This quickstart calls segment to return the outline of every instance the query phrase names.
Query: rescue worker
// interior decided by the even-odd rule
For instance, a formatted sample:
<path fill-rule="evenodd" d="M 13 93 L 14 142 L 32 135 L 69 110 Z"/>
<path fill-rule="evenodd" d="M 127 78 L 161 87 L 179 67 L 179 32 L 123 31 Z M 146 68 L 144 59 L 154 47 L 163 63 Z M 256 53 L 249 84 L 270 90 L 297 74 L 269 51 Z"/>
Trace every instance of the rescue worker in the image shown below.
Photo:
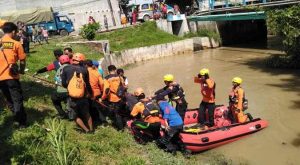
<path fill-rule="evenodd" d="M 232 79 L 232 83 L 233 87 L 229 95 L 229 102 L 230 116 L 232 119 L 233 123 L 242 123 L 246 122 L 248 118 L 251 120 L 253 119 L 250 113 L 244 114 L 244 112 L 242 111 L 247 110 L 244 108 L 247 108 L 247 101 L 245 98 L 245 93 L 241 86 L 242 80 L 240 77 L 235 77 Z"/>
<path fill-rule="evenodd" d="M 70 96 L 70 102 L 69 102 L 71 109 L 75 111 L 74 112 L 76 117 L 75 122 L 83 129 L 85 133 L 93 133 L 94 129 L 93 128 L 93 122 L 91 117 L 89 113 L 89 105 L 87 97 L 89 96 L 93 96 L 93 94 L 89 81 L 89 74 L 87 70 L 83 65 L 83 61 L 85 60 L 85 55 L 80 53 L 74 53 L 72 61 L 72 65 L 67 66 L 64 68 L 61 76 L 62 82 L 63 87 L 68 88 L 69 98 Z M 72 82 L 71 79 L 72 81 L 75 75 L 78 78 L 83 78 L 83 83 L 81 80 L 77 80 L 77 82 L 76 86 L 80 86 L 80 84 L 84 83 L 83 87 L 84 89 L 84 93 L 82 97 L 77 97 L 79 98 L 72 97 L 71 91 L 72 93 L 76 90 L 72 91 L 69 88 L 70 83 Z M 87 126 L 85 125 L 85 121 L 89 125 Z"/>
<path fill-rule="evenodd" d="M 201 125 L 202 126 L 206 126 L 210 127 L 214 126 L 214 119 L 215 99 L 215 89 L 216 85 L 214 81 L 214 80 L 209 77 L 209 70 L 206 68 L 202 68 L 204 69 L 201 69 L 197 77 L 194 78 L 194 82 L 196 83 L 200 83 L 201 91 L 201 93 L 203 97 L 202 101 L 200 104 L 198 112 L 198 121 Z M 206 119 L 206 109 L 208 112 L 208 122 Z"/>
<path fill-rule="evenodd" d="M 70 60 L 68 55 L 63 55 L 59 57 L 59 62 L 61 66 L 60 67 L 57 71 L 55 75 L 56 92 L 55 92 L 51 95 L 51 99 L 54 106 L 58 113 L 58 116 L 61 118 L 66 118 L 68 117 L 66 112 L 63 110 L 61 102 L 67 102 L 68 98 L 68 93 L 67 89 L 62 86 L 62 81 L 61 76 L 65 67 L 69 65 L 70 65 Z"/>
<path fill-rule="evenodd" d="M 101 100 L 98 101 L 101 101 L 107 98 L 109 103 L 110 115 L 114 123 L 114 124 L 118 131 L 122 130 L 124 129 L 124 125 L 123 120 L 121 114 L 123 110 L 122 109 L 124 103 L 122 101 L 122 97 L 125 93 L 124 82 L 123 78 L 118 76 L 116 72 L 117 68 L 113 65 L 109 65 L 108 68 L 109 75 L 106 76 L 104 82 L 104 93 Z"/>
<path fill-rule="evenodd" d="M 186 109 L 187 111 L 187 104 L 188 104 L 185 99 L 185 93 L 183 89 L 179 84 L 174 81 L 174 77 L 172 74 L 168 74 L 164 76 L 164 82 L 166 86 L 163 88 L 155 92 L 155 96 L 153 99 L 157 98 L 155 97 L 159 97 L 161 98 L 166 96 L 167 94 L 169 99 L 169 100 L 176 103 L 176 110 L 179 114 L 180 115 L 182 120 L 184 120 Z"/>
<path fill-rule="evenodd" d="M 166 101 L 165 102 L 164 98 L 160 98 L 158 97 L 157 99 L 160 109 L 162 116 L 164 120 L 164 124 L 166 132 L 165 136 L 162 139 L 158 140 L 165 144 L 167 152 L 171 152 L 174 156 L 176 153 L 177 149 L 178 149 L 182 152 L 184 156 L 189 157 L 191 153 L 188 149 L 187 151 L 186 148 L 184 144 L 181 140 L 179 136 L 180 133 L 183 129 L 183 121 L 181 117 L 177 111 Z"/>
<path fill-rule="evenodd" d="M 160 129 L 161 125 L 159 115 L 159 107 L 153 102 L 146 99 L 145 100 L 145 95 L 143 89 L 141 88 L 137 88 L 134 92 L 134 97 L 135 95 L 139 102 L 135 104 L 132 111 L 131 112 L 131 116 L 137 118 L 139 114 L 141 118 L 136 120 L 131 124 L 131 128 L 134 134 L 136 141 L 142 144 L 152 140 L 156 140 L 160 138 Z"/>
<path fill-rule="evenodd" d="M 64 54 L 62 50 L 60 49 L 55 49 L 53 52 L 53 53 L 55 57 L 55 61 L 54 61 L 50 64 L 45 67 L 44 67 L 40 69 L 35 73 L 34 74 L 33 76 L 35 76 L 39 74 L 54 70 L 56 71 L 60 68 L 59 57 Z"/>
<path fill-rule="evenodd" d="M 5 22 L 2 27 L 1 27 L 5 35 L 1 38 L 0 59 L 0 89 L 5 97 L 7 102 L 8 107 L 14 114 L 14 121 L 17 122 L 19 128 L 23 128 L 26 127 L 27 118 L 23 103 L 23 96 L 22 91 L 21 84 L 19 80 L 20 74 L 24 74 L 24 70 L 26 65 L 26 55 L 20 42 L 13 39 L 17 34 L 18 28 L 14 23 L 10 22 Z M 19 60 L 19 65 L 17 64 Z"/>
<path fill-rule="evenodd" d="M 103 89 L 104 81 L 101 76 L 97 69 L 93 64 L 92 60 L 86 60 L 85 62 L 87 69 L 89 73 L 89 80 L 93 93 L 93 94 L 89 100 L 90 108 L 90 113 L 94 122 L 96 121 L 100 121 L 101 124 L 106 125 L 107 125 L 107 122 L 105 117 L 103 113 L 104 113 L 103 111 L 105 107 L 101 107 L 103 106 L 103 104 L 101 105 L 97 102 L 100 98 L 100 101 L 103 93 Z"/>

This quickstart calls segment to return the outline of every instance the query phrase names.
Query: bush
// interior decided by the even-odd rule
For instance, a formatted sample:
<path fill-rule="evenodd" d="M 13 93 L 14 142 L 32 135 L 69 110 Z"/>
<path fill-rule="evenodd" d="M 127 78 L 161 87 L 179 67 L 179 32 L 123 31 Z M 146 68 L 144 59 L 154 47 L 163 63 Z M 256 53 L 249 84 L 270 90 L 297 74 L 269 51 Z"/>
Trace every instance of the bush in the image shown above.
<path fill-rule="evenodd" d="M 96 22 L 96 23 L 91 24 L 87 24 L 83 25 L 83 27 L 81 29 L 80 35 L 84 38 L 89 40 L 93 40 L 95 38 L 97 30 L 99 30 L 100 26 L 100 24 Z"/>
<path fill-rule="evenodd" d="M 300 67 L 300 13 L 300 5 L 296 5 L 289 8 L 283 9 L 271 10 L 267 12 L 267 20 L 269 31 L 270 31 L 275 34 L 281 36 L 283 39 L 283 50 L 287 53 L 288 57 L 277 57 L 273 59 L 273 62 L 276 63 L 276 66 L 281 63 L 280 60 L 283 60 L 281 64 L 289 66 L 289 63 L 293 63 L 293 67 Z"/>

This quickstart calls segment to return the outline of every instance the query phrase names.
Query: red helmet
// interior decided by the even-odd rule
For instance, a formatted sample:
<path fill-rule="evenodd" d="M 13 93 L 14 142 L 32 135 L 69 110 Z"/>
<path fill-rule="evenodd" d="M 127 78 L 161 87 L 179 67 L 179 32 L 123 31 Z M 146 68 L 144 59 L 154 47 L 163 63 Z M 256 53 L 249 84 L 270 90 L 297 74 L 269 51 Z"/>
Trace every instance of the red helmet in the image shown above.
<path fill-rule="evenodd" d="M 61 55 L 59 58 L 60 65 L 61 64 L 69 63 L 70 61 L 70 59 L 68 55 Z"/>
<path fill-rule="evenodd" d="M 85 61 L 85 55 L 81 53 L 75 53 L 72 58 L 73 61 L 78 61 L 76 62 Z"/>

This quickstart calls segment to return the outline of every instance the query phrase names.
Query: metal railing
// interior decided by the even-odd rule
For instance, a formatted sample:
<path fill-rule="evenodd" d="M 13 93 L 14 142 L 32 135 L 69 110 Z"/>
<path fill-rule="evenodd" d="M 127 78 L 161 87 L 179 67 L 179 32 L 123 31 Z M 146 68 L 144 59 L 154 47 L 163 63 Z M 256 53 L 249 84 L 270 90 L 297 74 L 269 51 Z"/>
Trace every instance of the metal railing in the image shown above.
<path fill-rule="evenodd" d="M 297 0 L 262 0 L 198 0 L 199 5 L 202 6 L 207 6 L 209 7 L 208 10 L 212 10 L 216 8 L 226 8 L 240 6 L 252 5 L 259 4 L 276 3 L 276 2 L 280 3 L 284 2 L 297 1 Z M 209 4 L 204 4 L 207 3 Z"/>
<path fill-rule="evenodd" d="M 240 8 L 242 8 L 246 6 L 264 6 L 262 7 L 277 6 L 293 4 L 300 4 L 300 0 L 198 0 L 199 6 L 199 11 L 193 14 L 199 15 L 196 13 L 203 14 L 208 12 L 221 11 L 234 10 Z"/>

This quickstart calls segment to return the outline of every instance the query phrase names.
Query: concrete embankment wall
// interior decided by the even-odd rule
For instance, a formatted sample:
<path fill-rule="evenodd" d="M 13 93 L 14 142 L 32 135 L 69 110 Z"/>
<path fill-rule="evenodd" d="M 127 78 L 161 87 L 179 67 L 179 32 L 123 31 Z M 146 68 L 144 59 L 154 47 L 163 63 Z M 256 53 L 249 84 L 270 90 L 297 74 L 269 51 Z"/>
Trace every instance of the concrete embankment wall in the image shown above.
<path fill-rule="evenodd" d="M 118 67 L 121 67 L 143 61 L 164 57 L 191 53 L 194 51 L 203 49 L 208 48 L 214 48 L 219 47 L 219 43 L 216 42 L 212 39 L 207 38 L 209 37 L 194 37 L 194 38 L 182 40 L 183 41 L 178 41 L 170 43 L 163 44 L 137 48 L 125 50 L 124 51 L 108 54 L 106 54 L 104 58 L 100 60 L 102 68 L 106 71 L 107 66 L 112 65 L 114 65 Z"/>
<path fill-rule="evenodd" d="M 102 65 L 103 68 L 107 68 L 107 66 L 112 64 L 118 66 L 116 67 L 120 67 L 138 62 L 163 57 L 182 54 L 190 53 L 194 51 L 193 43 L 193 39 L 187 39 L 185 40 L 163 44 L 137 48 L 125 50 L 123 51 L 105 55 Z"/>

